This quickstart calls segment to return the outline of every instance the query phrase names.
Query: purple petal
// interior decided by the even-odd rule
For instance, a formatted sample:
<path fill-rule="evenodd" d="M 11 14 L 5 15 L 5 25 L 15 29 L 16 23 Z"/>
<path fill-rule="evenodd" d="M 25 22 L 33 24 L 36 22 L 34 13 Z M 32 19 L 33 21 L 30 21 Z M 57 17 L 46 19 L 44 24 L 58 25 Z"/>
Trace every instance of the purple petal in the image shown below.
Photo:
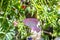
<path fill-rule="evenodd" d="M 21 2 L 25 2 L 27 0 L 21 0 Z"/>
<path fill-rule="evenodd" d="M 38 27 L 32 27 L 31 29 L 34 31 L 39 32 L 41 29 Z"/>
<path fill-rule="evenodd" d="M 38 20 L 34 18 L 28 18 L 23 21 L 26 26 L 32 27 L 37 26 L 38 22 Z"/>

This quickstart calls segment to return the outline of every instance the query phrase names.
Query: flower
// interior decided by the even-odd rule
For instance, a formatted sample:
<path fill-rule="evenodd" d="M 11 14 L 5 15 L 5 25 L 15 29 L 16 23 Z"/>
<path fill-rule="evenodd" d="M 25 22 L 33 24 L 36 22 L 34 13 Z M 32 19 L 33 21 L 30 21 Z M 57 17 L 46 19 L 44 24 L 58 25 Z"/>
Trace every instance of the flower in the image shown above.
<path fill-rule="evenodd" d="M 27 18 L 23 20 L 24 24 L 29 27 L 31 28 L 32 27 L 36 27 L 38 23 L 38 20 L 34 18 Z"/>
<path fill-rule="evenodd" d="M 38 27 L 32 27 L 31 29 L 34 31 L 39 32 L 41 29 Z"/>
<path fill-rule="evenodd" d="M 22 9 L 26 9 L 26 6 L 24 5 L 21 6 Z"/>
<path fill-rule="evenodd" d="M 33 18 L 25 18 L 27 19 L 23 19 L 25 20 L 23 21 L 25 25 L 32 29 L 34 31 L 38 32 L 42 29 L 38 27 L 39 23 L 39 21 L 37 19 Z"/>
<path fill-rule="evenodd" d="M 21 2 L 25 2 L 27 0 L 21 0 Z"/>

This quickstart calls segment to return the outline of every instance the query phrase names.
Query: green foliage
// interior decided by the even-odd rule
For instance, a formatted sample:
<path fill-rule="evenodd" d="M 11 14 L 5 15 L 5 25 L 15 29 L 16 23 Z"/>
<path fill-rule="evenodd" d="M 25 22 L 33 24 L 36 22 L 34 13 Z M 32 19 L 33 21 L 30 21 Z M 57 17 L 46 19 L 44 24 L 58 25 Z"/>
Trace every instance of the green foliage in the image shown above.
<path fill-rule="evenodd" d="M 60 18 L 59 18 L 60 16 L 57 15 L 60 15 L 60 14 L 58 14 L 58 9 L 57 8 L 58 7 L 58 2 L 59 0 L 53 0 L 53 1 L 49 1 L 49 0 L 45 1 L 44 0 L 37 0 L 35 2 L 32 0 L 32 2 L 33 4 L 32 5 L 36 7 L 38 15 L 37 16 L 38 16 L 38 19 L 42 21 L 44 21 L 44 24 L 42 24 L 43 29 L 46 29 L 47 27 L 49 27 L 50 24 L 53 27 L 53 36 L 58 36 L 60 32 L 58 30 L 60 30 L 60 29 L 57 28 L 60 28 L 60 26 L 58 25 L 58 23 L 57 23 L 58 21 L 57 20 L 59 20 Z M 60 6 L 59 7 L 60 7 Z M 57 30 L 58 29 L 58 30 Z"/>
<path fill-rule="evenodd" d="M 30 0 L 30 4 L 26 6 L 28 7 L 26 9 L 22 9 L 21 7 L 22 5 L 20 0 L 0 0 L 0 40 L 13 40 L 13 39 L 15 36 L 15 25 L 14 27 L 13 23 L 15 20 L 18 21 L 18 27 L 17 25 L 18 29 L 17 29 L 20 35 L 18 36 L 21 36 L 21 40 L 23 40 L 23 39 L 28 37 L 28 36 L 32 34 L 28 31 L 26 31 L 30 29 L 28 28 L 24 25 L 23 21 L 26 17 L 26 15 L 24 15 L 29 13 L 31 14 L 32 17 L 34 13 L 37 13 L 37 18 L 41 23 L 42 30 L 48 29 L 46 28 L 50 26 L 53 27 L 53 32 L 52 36 L 60 36 L 60 3 L 59 2 L 60 0 Z M 44 36 L 46 35 L 41 35 Z M 42 21 L 43 21 L 43 22 L 42 23 Z M 27 12 L 28 12 L 28 13 L 27 13 Z"/>

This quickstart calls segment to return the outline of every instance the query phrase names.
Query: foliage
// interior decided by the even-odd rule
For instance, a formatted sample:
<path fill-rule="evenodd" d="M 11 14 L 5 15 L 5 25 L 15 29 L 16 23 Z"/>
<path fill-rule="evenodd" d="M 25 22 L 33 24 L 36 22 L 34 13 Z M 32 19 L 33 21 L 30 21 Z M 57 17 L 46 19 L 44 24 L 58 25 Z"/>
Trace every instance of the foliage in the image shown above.
<path fill-rule="evenodd" d="M 59 36 L 60 36 L 60 0 L 30 0 L 30 4 L 26 6 L 28 7 L 25 9 L 24 9 L 20 6 L 22 6 L 21 0 L 0 0 L 0 40 L 13 40 L 13 39 L 15 36 L 15 28 L 18 27 L 18 29 L 17 29 L 20 37 L 21 35 L 21 38 L 19 39 L 23 40 L 21 39 L 25 40 L 23 39 L 30 35 L 32 34 L 28 31 L 26 31 L 30 29 L 28 28 L 24 25 L 23 20 L 27 17 L 25 16 L 29 13 L 31 13 L 31 16 L 33 16 L 34 12 L 36 14 L 37 12 L 37 18 L 41 23 L 42 30 L 44 30 L 48 28 L 49 26 L 53 27 L 53 32 L 52 36 L 56 36 L 54 37 Z M 16 26 L 14 26 L 13 22 L 16 21 L 18 22 L 18 25 Z M 44 35 L 42 34 L 42 36 L 46 36 Z M 32 10 L 31 8 L 32 6 Z M 28 12 L 28 13 L 27 14 L 27 12 Z"/>

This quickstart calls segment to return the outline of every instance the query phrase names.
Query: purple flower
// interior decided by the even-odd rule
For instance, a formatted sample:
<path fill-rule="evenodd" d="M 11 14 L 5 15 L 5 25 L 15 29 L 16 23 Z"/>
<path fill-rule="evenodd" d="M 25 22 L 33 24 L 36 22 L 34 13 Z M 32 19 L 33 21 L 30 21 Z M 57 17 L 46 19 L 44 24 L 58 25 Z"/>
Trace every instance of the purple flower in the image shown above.
<path fill-rule="evenodd" d="M 21 0 L 21 2 L 25 2 L 27 0 Z"/>
<path fill-rule="evenodd" d="M 33 27 L 37 26 L 38 22 L 38 20 L 34 18 L 28 18 L 23 21 L 25 25 L 29 27 Z"/>
<path fill-rule="evenodd" d="M 39 32 L 41 29 L 38 27 L 32 27 L 31 29 L 34 31 Z"/>
<path fill-rule="evenodd" d="M 23 23 L 34 31 L 39 32 L 40 30 L 39 26 L 38 28 L 37 26 L 39 22 L 37 19 L 33 18 L 27 18 L 22 22 L 25 22 Z"/>

